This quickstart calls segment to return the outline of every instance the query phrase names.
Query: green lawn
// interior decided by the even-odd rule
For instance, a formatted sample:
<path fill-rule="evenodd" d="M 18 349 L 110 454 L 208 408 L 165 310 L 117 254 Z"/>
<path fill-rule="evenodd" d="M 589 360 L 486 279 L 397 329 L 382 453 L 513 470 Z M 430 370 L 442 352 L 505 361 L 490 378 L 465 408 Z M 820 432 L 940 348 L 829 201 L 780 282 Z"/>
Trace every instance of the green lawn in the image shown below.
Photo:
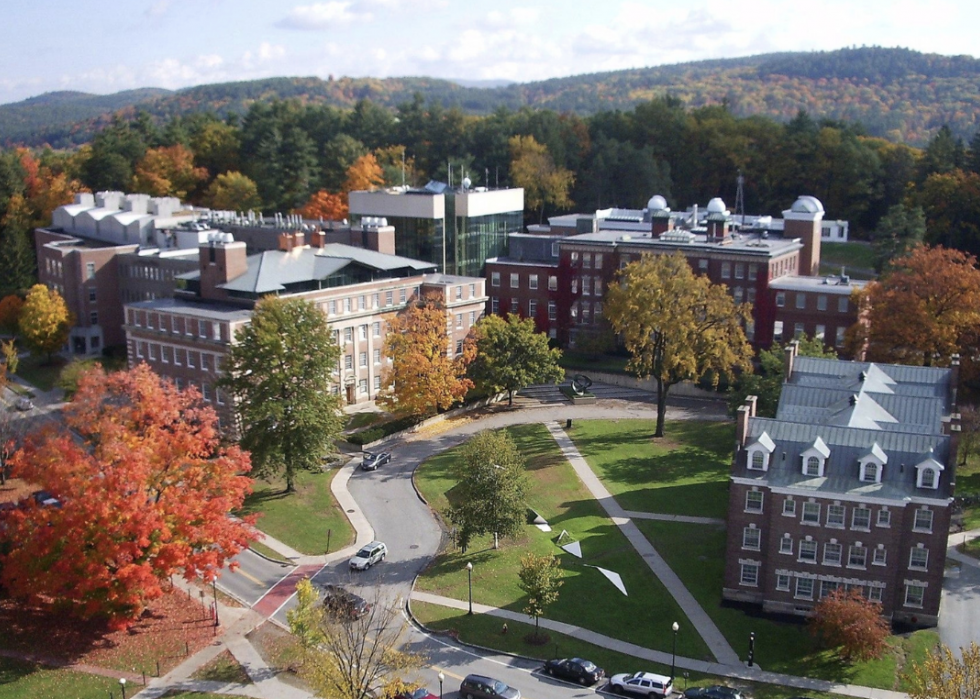
<path fill-rule="evenodd" d="M 284 482 L 257 480 L 254 486 L 254 491 L 246 500 L 242 514 L 261 514 L 256 524 L 259 529 L 304 554 L 322 554 L 326 551 L 328 530 L 330 534 L 330 549 L 335 551 L 351 543 L 354 538 L 353 530 L 345 515 L 335 501 L 330 490 L 330 483 L 336 471 L 314 473 L 302 470 L 297 474 L 295 482 L 296 493 L 286 494 Z"/>
<path fill-rule="evenodd" d="M 37 357 L 32 355 L 19 358 L 16 375 L 20 377 L 42 391 L 48 391 L 54 388 L 58 379 L 61 370 L 67 363 L 63 358 L 56 356 L 49 361 L 47 357 Z"/>
<path fill-rule="evenodd" d="M 47 697 L 56 697 L 60 699 L 106 699 L 110 690 L 119 696 L 119 682 L 115 679 L 64 669 L 51 668 L 24 661 L 0 657 L 0 699 L 39 699 Z M 138 691 L 141 687 L 137 686 L 131 688 Z"/>
<path fill-rule="evenodd" d="M 844 243 L 821 243 L 821 263 L 834 267 L 833 272 L 839 274 L 841 266 L 868 269 L 874 269 L 874 255 L 872 247 L 868 244 L 859 242 L 848 242 Z"/>
<path fill-rule="evenodd" d="M 735 426 L 729 422 L 667 422 L 663 439 L 652 439 L 656 421 L 633 419 L 612 421 L 576 421 L 569 433 L 579 450 L 621 506 L 628 510 L 659 513 L 682 514 L 724 518 L 727 510 L 727 486 Z"/>
<path fill-rule="evenodd" d="M 529 473 L 533 483 L 528 504 L 547 519 L 554 531 L 548 534 L 529 526 L 522 541 L 504 541 L 499 551 L 490 549 L 491 537 L 474 542 L 466 556 L 455 550 L 444 551 L 421 576 L 416 588 L 461 600 L 468 599 L 466 563 L 473 562 L 473 596 L 476 601 L 523 612 L 523 594 L 518 585 L 519 558 L 527 551 L 560 554 L 566 578 L 558 601 L 546 611 L 549 618 L 579 625 L 610 636 L 628 637 L 631 642 L 669 652 L 671 645 L 670 622 L 676 620 L 688 628 L 692 627 L 676 603 L 578 479 L 546 429 L 540 425 L 523 425 L 509 430 L 528 461 Z M 423 463 L 416 475 L 419 488 L 435 509 L 443 511 L 448 503 L 445 494 L 454 484 L 451 473 L 456 451 L 452 449 Z M 689 633 L 678 639 L 678 654 L 695 658 L 711 658 L 710 653 L 697 633 Z M 563 529 L 582 544 L 583 560 L 561 552 L 552 542 Z M 630 596 L 624 596 L 590 565 L 597 565 L 620 573 Z M 633 619 L 664 620 L 661 624 L 634 624 Z"/>
<path fill-rule="evenodd" d="M 740 655 L 746 655 L 749 632 L 756 633 L 756 659 L 763 668 L 771 671 L 888 689 L 898 689 L 896 675 L 910 660 L 922 660 L 939 639 L 934 631 L 921 631 L 905 636 L 896 636 L 891 639 L 892 650 L 879 660 L 847 666 L 842 664 L 830 653 L 816 648 L 803 623 L 791 621 L 784 622 L 761 616 L 750 608 L 724 605 L 721 598 L 724 571 L 725 531 L 719 527 L 650 521 L 635 521 L 637 525 L 661 554 Z"/>

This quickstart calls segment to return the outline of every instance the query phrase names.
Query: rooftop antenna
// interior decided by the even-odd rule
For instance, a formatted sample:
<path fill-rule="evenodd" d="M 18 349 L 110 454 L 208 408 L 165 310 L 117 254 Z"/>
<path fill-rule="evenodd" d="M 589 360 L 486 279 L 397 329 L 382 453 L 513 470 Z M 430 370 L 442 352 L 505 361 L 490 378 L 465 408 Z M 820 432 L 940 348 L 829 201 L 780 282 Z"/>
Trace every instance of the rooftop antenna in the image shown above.
<path fill-rule="evenodd" d="M 447 160 L 448 172 L 448 180 L 449 180 L 448 184 L 451 189 L 452 185 L 452 168 L 451 161 Z"/>
<path fill-rule="evenodd" d="M 406 182 L 406 175 L 405 152 L 405 148 L 403 147 L 401 155 L 402 157 L 402 187 L 405 188 Z"/>
<path fill-rule="evenodd" d="M 735 212 L 736 216 L 739 216 L 740 227 L 744 227 L 745 210 L 744 201 L 744 177 L 739 168 L 737 176 L 737 188 L 735 206 Z"/>
<path fill-rule="evenodd" d="M 498 190 L 499 188 L 499 165 L 495 167 L 495 186 Z"/>
<path fill-rule="evenodd" d="M 489 183 L 489 172 L 488 168 L 485 168 L 485 183 L 488 187 Z"/>

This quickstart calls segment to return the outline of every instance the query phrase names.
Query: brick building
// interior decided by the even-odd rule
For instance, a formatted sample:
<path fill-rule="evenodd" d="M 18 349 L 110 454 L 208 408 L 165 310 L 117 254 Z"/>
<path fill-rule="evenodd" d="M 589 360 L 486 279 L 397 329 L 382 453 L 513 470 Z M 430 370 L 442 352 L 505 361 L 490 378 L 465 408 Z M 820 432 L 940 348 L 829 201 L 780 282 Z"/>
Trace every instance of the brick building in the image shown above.
<path fill-rule="evenodd" d="M 958 414 L 954 413 L 958 367 L 950 369 L 875 364 L 796 356 L 796 342 L 786 347 L 786 376 L 775 419 L 755 416 L 755 397 L 749 398 L 737 417 L 737 447 L 731 470 L 724 599 L 759 604 L 767 612 L 807 615 L 819 599 L 837 588 L 858 589 L 869 599 L 881 602 L 884 614 L 893 620 L 918 625 L 935 625 L 938 618 L 953 488 Z"/>
<path fill-rule="evenodd" d="M 387 360 L 382 354 L 389 319 L 413 300 L 434 293 L 444 300 L 449 318 L 450 351 L 461 352 L 463 341 L 483 314 L 487 302 L 483 279 L 435 273 L 434 264 L 326 241 L 326 236 L 314 231 L 307 246 L 303 233 L 280 235 L 280 249 L 248 256 L 245 244 L 226 233 L 212 234 L 212 239 L 200 247 L 198 270 L 181 277 L 183 288 L 176 291 L 174 298 L 126 304 L 126 330 L 129 364 L 145 361 L 159 374 L 199 386 L 206 401 L 213 401 L 227 419 L 230 407 L 224 397 L 214 389 L 223 358 L 239 327 L 248 323 L 253 306 L 262 297 L 269 294 L 312 301 L 325 313 L 342 352 L 336 371 L 335 391 L 349 404 L 373 400 L 381 387 L 381 374 Z"/>

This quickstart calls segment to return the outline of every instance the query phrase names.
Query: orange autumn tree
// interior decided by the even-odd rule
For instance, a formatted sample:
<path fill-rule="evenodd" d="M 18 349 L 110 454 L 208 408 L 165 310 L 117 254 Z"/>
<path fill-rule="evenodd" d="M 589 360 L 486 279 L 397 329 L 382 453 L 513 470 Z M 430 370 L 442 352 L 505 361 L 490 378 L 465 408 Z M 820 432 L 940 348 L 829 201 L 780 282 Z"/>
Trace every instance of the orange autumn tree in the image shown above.
<path fill-rule="evenodd" d="M 303 207 L 296 211 L 305 219 L 320 219 L 332 221 L 340 221 L 347 218 L 349 210 L 345 195 L 331 193 L 326 190 L 319 190 L 313 194 Z"/>
<path fill-rule="evenodd" d="M 132 184 L 134 191 L 146 193 L 155 196 L 173 196 L 182 200 L 209 176 L 207 168 L 194 166 L 194 153 L 184 146 L 178 145 L 149 149 L 136 166 Z"/>
<path fill-rule="evenodd" d="M 24 445 L 11 459 L 11 473 L 51 493 L 62 503 L 61 507 L 39 506 L 31 499 L 4 516 L 4 538 L 17 543 L 0 557 L 0 579 L 10 595 L 34 603 L 65 607 L 82 618 L 102 617 L 119 627 L 135 621 L 149 601 L 164 594 L 160 583 L 177 571 L 187 579 L 214 580 L 222 568 L 255 537 L 246 523 L 228 516 L 240 508 L 251 487 L 249 455 L 236 447 L 222 447 L 217 429 L 217 415 L 194 388 L 179 389 L 143 364 L 133 369 L 108 375 L 98 367 L 80 377 L 78 391 L 65 411 L 66 428 L 49 427 L 28 437 Z"/>
<path fill-rule="evenodd" d="M 378 402 L 395 412 L 421 417 L 450 407 L 453 403 L 462 399 L 473 385 L 472 381 L 465 377 L 466 369 L 475 357 L 475 343 L 469 339 L 464 343 L 462 352 L 454 359 L 447 330 L 448 316 L 441 298 L 435 294 L 409 303 L 404 311 L 391 320 L 384 348 L 385 355 L 391 360 L 391 365 L 385 369 L 382 378 L 383 387 L 377 398 Z"/>
<path fill-rule="evenodd" d="M 343 188 L 345 200 L 349 192 L 376 189 L 384 184 L 384 174 L 381 166 L 373 153 L 369 153 L 360 157 L 348 168 Z"/>
<path fill-rule="evenodd" d="M 836 650 L 841 659 L 847 662 L 854 660 L 864 661 L 881 657 L 887 647 L 887 640 L 891 632 L 890 623 L 883 617 L 881 603 L 871 601 L 864 597 L 861 590 L 853 589 L 849 592 L 840 587 L 821 599 L 815 607 L 808 623 L 811 634 L 823 643 L 825 647 Z"/>

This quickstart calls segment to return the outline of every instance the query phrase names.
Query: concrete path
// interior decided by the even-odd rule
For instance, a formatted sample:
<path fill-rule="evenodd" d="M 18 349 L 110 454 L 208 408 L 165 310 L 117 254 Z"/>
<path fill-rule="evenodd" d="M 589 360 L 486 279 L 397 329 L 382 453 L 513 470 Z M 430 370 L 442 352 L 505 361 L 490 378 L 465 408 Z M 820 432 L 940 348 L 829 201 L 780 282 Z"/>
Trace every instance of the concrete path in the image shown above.
<path fill-rule="evenodd" d="M 792 687 L 807 691 L 831 692 L 848 696 L 876 699 L 909 699 L 905 693 L 853 685 L 849 685 L 764 671 L 758 668 L 737 667 L 685 658 L 677 656 L 675 662 L 677 667 L 704 674 L 724 676 L 750 681 Z M 569 624 L 541 618 L 539 622 L 540 626 L 552 631 L 568 635 L 604 648 L 660 664 L 670 665 L 672 661 L 671 654 L 646 648 Z M 422 592 L 413 592 L 412 600 L 463 610 L 467 610 L 468 602 Z M 473 602 L 473 612 L 526 623 L 528 615 L 480 604 Z"/>
<path fill-rule="evenodd" d="M 726 523 L 725 519 L 716 518 L 693 516 L 655 513 L 623 510 L 625 516 L 631 519 L 641 519 L 682 523 L 719 526 L 724 527 Z"/>
<path fill-rule="evenodd" d="M 959 657 L 961 648 L 968 647 L 972 642 L 980 643 L 980 560 L 955 550 L 961 544 L 980 537 L 980 529 L 951 534 L 948 539 L 947 564 L 944 576 L 940 618 L 937 630 L 943 643 Z"/>
<path fill-rule="evenodd" d="M 594 473 L 563 429 L 553 422 L 546 425 L 564 455 L 593 496 L 602 506 L 612 521 L 616 524 L 685 613 L 718 661 L 726 665 L 739 665 L 741 661 L 738 655 L 731 647 L 721 632 L 680 580 Z"/>

